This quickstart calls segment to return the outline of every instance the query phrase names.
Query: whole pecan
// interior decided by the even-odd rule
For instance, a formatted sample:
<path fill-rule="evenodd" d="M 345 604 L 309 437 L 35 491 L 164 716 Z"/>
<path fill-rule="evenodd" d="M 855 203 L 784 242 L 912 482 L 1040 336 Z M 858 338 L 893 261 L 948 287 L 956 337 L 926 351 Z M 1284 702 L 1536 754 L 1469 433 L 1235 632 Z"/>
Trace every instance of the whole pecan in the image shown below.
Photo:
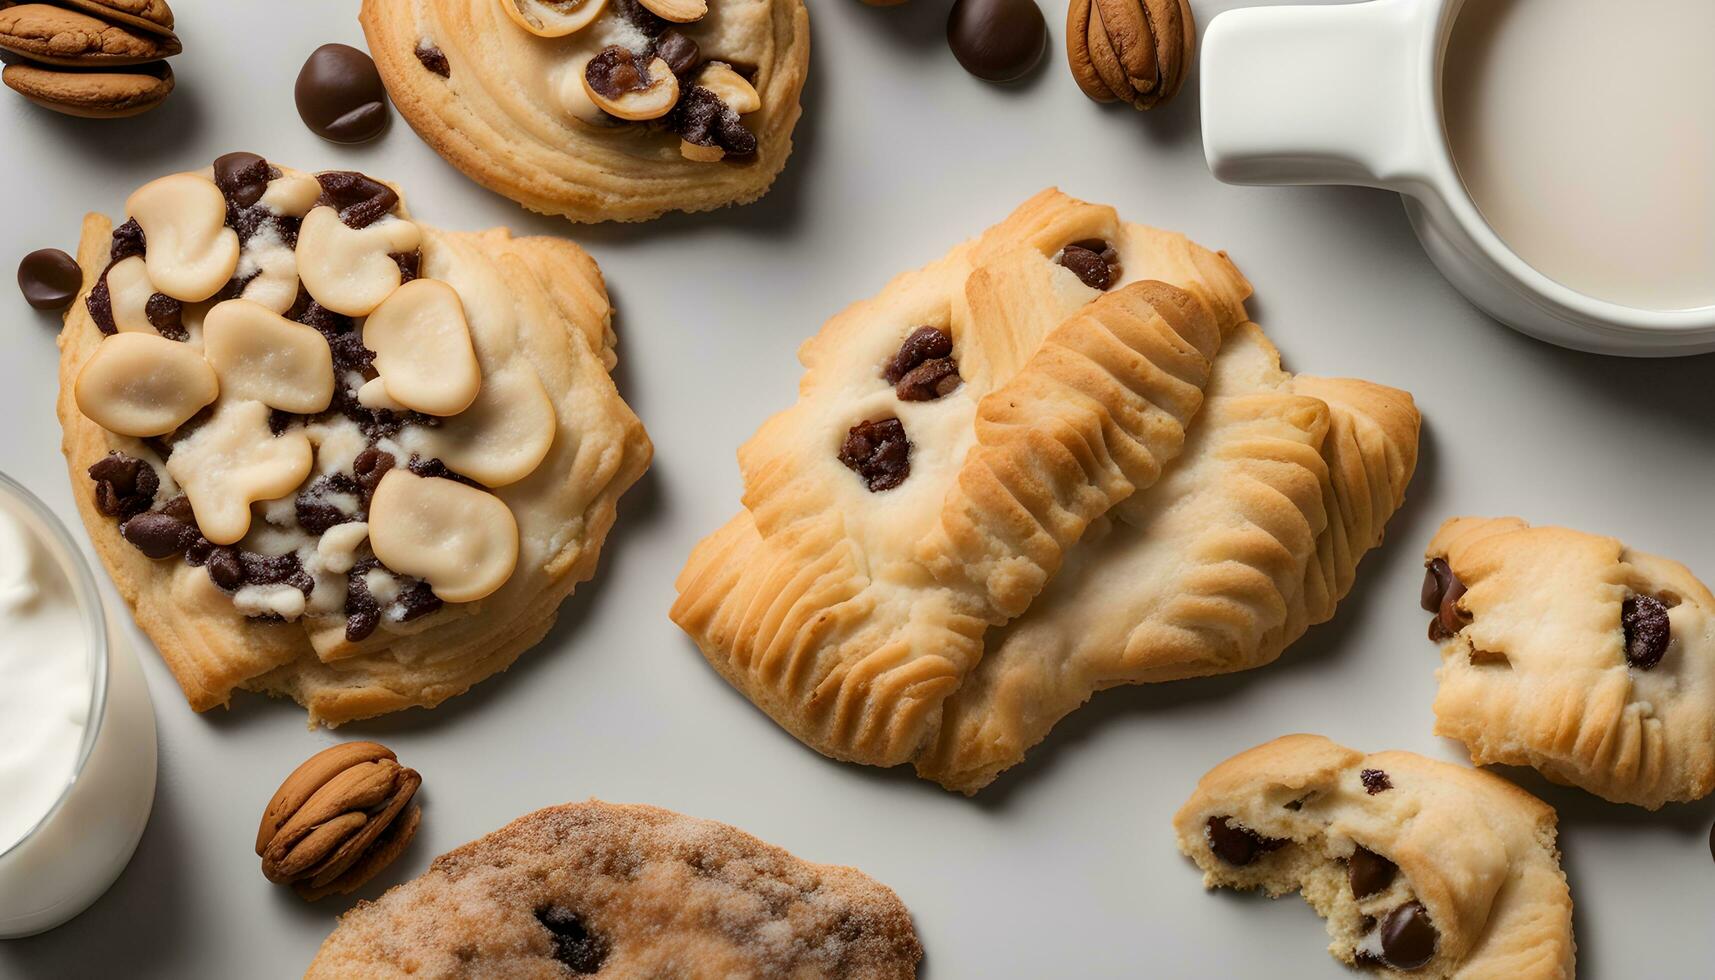
<path fill-rule="evenodd" d="M 1066 36 L 1068 60 L 1073 76 L 1084 94 L 1098 102 L 1124 101 L 1143 111 L 1170 100 L 1180 89 L 1194 61 L 1196 25 L 1188 0 L 1072 0 L 1068 13 Z"/>
<path fill-rule="evenodd" d="M 374 742 L 351 742 L 328 748 L 301 764 L 285 781 L 267 805 L 258 830 L 256 849 L 264 875 L 272 882 L 291 885 L 307 901 L 352 892 L 396 858 L 416 833 L 421 809 L 412 802 L 422 779 L 416 771 L 400 766 L 393 751 Z"/>

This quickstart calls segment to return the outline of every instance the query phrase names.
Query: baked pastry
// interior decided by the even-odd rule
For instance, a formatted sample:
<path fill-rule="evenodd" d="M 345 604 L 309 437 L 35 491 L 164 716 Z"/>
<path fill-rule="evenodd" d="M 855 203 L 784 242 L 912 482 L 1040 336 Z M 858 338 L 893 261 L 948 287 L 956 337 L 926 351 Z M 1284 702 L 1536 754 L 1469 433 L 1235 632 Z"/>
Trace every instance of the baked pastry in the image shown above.
<path fill-rule="evenodd" d="M 1348 964 L 1382 967 L 1424 978 L 1543 980 L 1573 977 L 1575 950 L 1570 892 L 1558 858 L 1555 810 L 1526 792 L 1492 774 L 1396 750 L 1366 755 L 1313 735 L 1289 735 L 1241 753 L 1210 770 L 1173 820 L 1180 849 L 1203 870 L 1205 887 L 1261 888 L 1273 897 L 1297 890 L 1328 923 L 1331 955 Z"/>
<path fill-rule="evenodd" d="M 76 498 L 96 551 L 198 711 L 227 702 L 236 687 L 294 697 L 326 725 L 414 706 L 433 706 L 504 667 L 547 632 L 563 599 L 592 573 L 620 495 L 648 466 L 650 441 L 608 378 L 614 341 L 605 289 L 592 259 L 557 238 L 512 239 L 504 230 L 449 234 L 412 222 L 394 188 L 354 172 L 305 174 L 247 154 L 228 154 L 207 171 L 164 176 L 133 193 L 117 230 L 100 214 L 86 217 L 79 255 L 86 283 L 61 332 L 59 417 Z"/>
<path fill-rule="evenodd" d="M 1629 549 L 1616 539 L 1555 527 L 1532 528 L 1517 518 L 1490 519 L 1464 517 L 1447 520 L 1429 544 L 1422 605 L 1434 613 L 1429 635 L 1441 645 L 1435 732 L 1464 742 L 1476 764 L 1500 763 L 1533 766 L 1554 782 L 1577 786 L 1610 800 L 1656 809 L 1666 802 L 1701 800 L 1715 787 L 1715 596 L 1682 564 Z"/>
<path fill-rule="evenodd" d="M 872 980 L 914 977 L 922 951 L 907 909 L 892 891 L 853 868 L 812 864 L 729 826 L 646 806 L 591 801 L 540 809 L 487 836 L 438 857 L 425 874 L 345 913 L 308 970 L 307 978 L 488 976 L 558 978 L 573 975 L 628 977 L 831 977 Z"/>
<path fill-rule="evenodd" d="M 956 693 L 947 699 L 935 746 L 916 763 L 920 774 L 968 794 L 988 784 L 1098 689 L 1244 670 L 1270 663 L 1311 625 L 1328 620 L 1352 584 L 1359 559 L 1381 541 L 1385 522 L 1399 506 L 1415 467 L 1420 419 L 1408 393 L 1365 382 L 1294 376 L 1281 371 L 1278 353 L 1254 323 L 1238 327 L 1216 361 L 1208 400 L 1191 427 L 1185 449 L 1157 484 L 1117 504 L 1070 554 L 1064 567 L 1023 616 L 990 633 L 983 658 Z"/>
<path fill-rule="evenodd" d="M 803 0 L 363 0 L 361 19 L 370 50 L 394 104 L 423 139 L 473 180 L 536 211 L 584 222 L 646 220 L 670 211 L 699 211 L 756 200 L 766 192 L 788 159 L 809 57 L 809 23 Z"/>
<path fill-rule="evenodd" d="M 911 761 L 933 741 L 943 704 L 982 656 L 984 631 L 1024 612 L 1090 524 L 1111 506 L 1156 480 L 1181 447 L 1224 335 L 1241 322 L 1249 286 L 1230 262 L 1176 234 L 1121 222 L 1111 208 L 1083 203 L 1051 190 L 1033 197 L 1001 224 L 832 319 L 799 352 L 807 369 L 797 405 L 768 421 L 740 451 L 745 510 L 696 548 L 680 577 L 672 614 L 719 672 L 797 737 L 829 756 L 885 766 Z"/>

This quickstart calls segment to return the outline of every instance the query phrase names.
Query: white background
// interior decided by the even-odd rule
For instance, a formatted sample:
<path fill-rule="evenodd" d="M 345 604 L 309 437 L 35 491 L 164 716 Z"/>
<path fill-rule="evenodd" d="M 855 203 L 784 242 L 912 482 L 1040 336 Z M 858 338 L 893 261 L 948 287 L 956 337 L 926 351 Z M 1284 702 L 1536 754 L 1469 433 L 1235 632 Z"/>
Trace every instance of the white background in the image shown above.
<path fill-rule="evenodd" d="M 433 856 L 539 806 L 589 797 L 646 802 L 729 822 L 814 861 L 854 864 L 896 889 L 915 913 L 930 978 L 1342 976 L 1305 904 L 1208 893 L 1174 846 L 1168 820 L 1204 770 L 1231 754 L 1288 731 L 1318 731 L 1355 747 L 1463 756 L 1431 733 L 1435 654 L 1417 606 L 1423 544 L 1446 515 L 1507 513 L 1609 533 L 1715 576 L 1715 524 L 1708 520 L 1715 361 L 1632 362 L 1568 353 L 1519 337 L 1470 308 L 1428 265 L 1391 195 L 1354 189 L 1239 189 L 1214 182 L 1200 156 L 1196 76 L 1173 105 L 1146 115 L 1087 102 L 1065 71 L 1062 0 L 1044 0 L 1052 35 L 1048 62 L 1021 86 L 997 88 L 963 74 L 944 45 L 945 0 L 878 10 L 851 0 L 813 0 L 814 58 L 796 152 L 771 195 L 751 207 L 628 227 L 580 227 L 528 214 L 445 166 L 399 119 L 381 140 L 355 149 L 320 142 L 296 118 L 290 88 L 304 56 L 325 40 L 363 44 L 353 0 L 277 3 L 179 0 L 178 90 L 164 108 L 129 122 L 61 119 L 0 92 L 0 269 L 38 246 L 73 248 L 85 209 L 116 213 L 134 185 L 242 148 L 303 169 L 359 168 L 404 184 L 417 218 L 441 227 L 571 236 L 601 261 L 619 311 L 619 386 L 655 439 L 656 464 L 624 500 L 597 577 L 570 599 L 550 637 L 507 672 L 441 707 L 341 729 L 338 736 L 379 738 L 424 775 L 422 832 L 363 897 L 421 871 Z M 737 507 L 736 445 L 795 396 L 795 347 L 830 315 L 1004 216 L 1020 200 L 1049 184 L 1228 251 L 1258 289 L 1251 309 L 1295 369 L 1368 378 L 1414 391 L 1425 418 L 1421 460 L 1408 500 L 1337 615 L 1260 672 L 1103 694 L 976 801 L 908 776 L 829 762 L 799 745 L 720 681 L 666 617 L 674 576 L 691 546 Z M 152 649 L 139 640 L 160 723 L 161 775 L 153 819 L 129 870 L 89 913 L 43 938 L 0 944 L 0 976 L 287 977 L 302 972 L 345 902 L 308 905 L 262 879 L 251 847 L 259 812 L 282 776 L 335 736 L 306 730 L 299 707 L 239 693 L 231 708 L 194 716 Z M 1583 977 L 1708 976 L 1715 959 L 1709 801 L 1648 814 L 1512 773 L 1559 808 Z M 8 286 L 0 291 L 0 468 L 24 481 L 78 528 L 53 416 L 56 319 L 32 312 Z M 1195 3 L 1203 23 L 1225 4 Z"/>

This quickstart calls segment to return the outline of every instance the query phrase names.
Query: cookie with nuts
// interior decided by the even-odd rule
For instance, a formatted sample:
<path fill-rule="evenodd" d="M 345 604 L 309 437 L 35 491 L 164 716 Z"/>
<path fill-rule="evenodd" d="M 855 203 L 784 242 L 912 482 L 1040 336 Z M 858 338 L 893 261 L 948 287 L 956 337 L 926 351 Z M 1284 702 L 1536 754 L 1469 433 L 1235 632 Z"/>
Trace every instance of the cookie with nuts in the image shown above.
<path fill-rule="evenodd" d="M 1715 597 L 1683 564 L 1630 549 L 1614 538 L 1555 527 L 1531 527 L 1519 519 L 1460 517 L 1447 521 L 1428 545 L 1422 603 L 1432 616 L 1428 633 L 1441 647 L 1435 733 L 1463 741 L 1475 763 L 1530 765 L 1555 782 L 1581 787 L 1606 799 L 1656 809 L 1665 803 L 1703 799 L 1715 786 Z"/>
<path fill-rule="evenodd" d="M 1345 963 L 1426 978 L 1510 978 L 1514 980 L 1565 980 L 1575 975 L 1571 893 L 1559 862 L 1555 810 L 1497 775 L 1400 751 L 1364 754 L 1315 735 L 1287 735 L 1232 757 L 1208 772 L 1173 820 L 1179 847 L 1202 871 L 1205 886 L 1263 890 L 1273 897 L 1297 891 L 1327 922 L 1330 954 Z"/>
<path fill-rule="evenodd" d="M 830 320 L 799 352 L 807 370 L 797 405 L 769 420 L 740 450 L 745 509 L 696 548 L 680 576 L 672 615 L 719 672 L 797 737 L 829 756 L 882 766 L 912 761 L 930 746 L 946 703 L 982 658 L 985 632 L 1025 612 L 1089 527 L 1111 507 L 1157 480 L 1181 448 L 1224 338 L 1242 321 L 1249 285 L 1226 258 L 1179 235 L 1123 222 L 1115 211 L 1049 190 L 1030 199 L 1001 224 Z"/>
<path fill-rule="evenodd" d="M 648 220 L 670 211 L 700 211 L 752 201 L 766 193 L 790 154 L 809 57 L 808 12 L 800 0 L 364 0 L 361 19 L 372 55 L 394 104 L 423 139 L 472 179 L 534 210 L 583 222 Z"/>
<path fill-rule="evenodd" d="M 648 465 L 650 441 L 613 386 L 611 313 L 599 271 L 584 252 L 559 239 L 514 239 L 504 231 L 447 234 L 412 221 L 395 187 L 354 172 L 303 173 L 239 152 L 202 171 L 158 178 L 133 193 L 118 228 L 98 214 L 86 218 L 79 259 L 86 281 L 62 329 L 59 413 L 75 496 L 97 552 L 197 711 L 225 703 L 240 688 L 293 697 L 327 725 L 415 706 L 432 707 L 504 667 L 543 636 L 574 585 L 591 577 L 620 496 Z"/>
<path fill-rule="evenodd" d="M 910 980 L 923 953 L 907 909 L 890 889 L 853 868 L 809 863 L 732 827 L 654 807 L 589 801 L 537 810 L 478 840 L 438 857 L 425 874 L 345 913 L 309 967 L 307 978 L 600 975 L 630 977 L 837 977 L 853 980 Z"/>

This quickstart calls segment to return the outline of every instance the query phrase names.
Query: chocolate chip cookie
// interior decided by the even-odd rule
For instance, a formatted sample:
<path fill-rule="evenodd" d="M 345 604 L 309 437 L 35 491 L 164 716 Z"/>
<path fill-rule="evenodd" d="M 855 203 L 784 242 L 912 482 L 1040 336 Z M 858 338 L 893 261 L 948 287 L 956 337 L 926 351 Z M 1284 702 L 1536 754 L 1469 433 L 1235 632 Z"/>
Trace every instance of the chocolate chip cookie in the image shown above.
<path fill-rule="evenodd" d="M 1327 922 L 1331 954 L 1346 964 L 1377 967 L 1425 978 L 1508 978 L 1512 980 L 1564 980 L 1574 975 L 1571 892 L 1559 864 L 1555 810 L 1518 787 L 1483 771 L 1396 751 L 1365 755 L 1315 735 L 1289 735 L 1239 754 L 1210 770 L 1173 820 L 1180 849 L 1203 871 L 1205 887 L 1261 888 L 1272 896 L 1298 891 Z"/>
<path fill-rule="evenodd" d="M 346 913 L 309 968 L 308 978 L 505 976 L 510 977 L 839 977 L 848 980 L 906 980 L 915 976 L 922 951 L 907 909 L 892 891 L 853 868 L 812 864 L 729 826 L 645 805 L 618 805 L 593 800 L 536 810 L 496 832 L 436 858 L 426 874 Z"/>

